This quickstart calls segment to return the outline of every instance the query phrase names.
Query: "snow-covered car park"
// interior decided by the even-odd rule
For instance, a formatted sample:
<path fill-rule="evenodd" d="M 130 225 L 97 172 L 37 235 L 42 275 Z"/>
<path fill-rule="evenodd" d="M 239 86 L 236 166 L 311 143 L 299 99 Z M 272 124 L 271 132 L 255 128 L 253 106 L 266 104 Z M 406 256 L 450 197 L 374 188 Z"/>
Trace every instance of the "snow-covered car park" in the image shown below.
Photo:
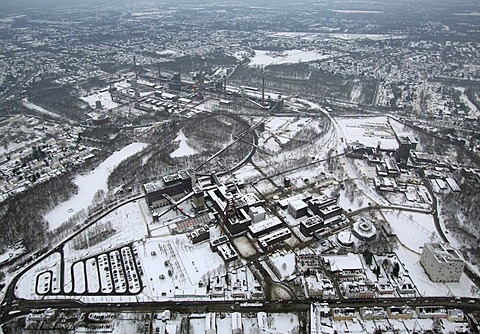
<path fill-rule="evenodd" d="M 69 269 L 65 268 L 65 272 L 70 271 L 70 275 L 66 275 L 63 279 L 65 285 L 63 289 L 60 288 L 56 289 L 57 278 L 60 282 L 61 278 L 56 276 L 56 272 L 50 268 L 37 274 L 34 292 L 38 295 L 78 294 L 87 295 L 118 294 L 126 295 L 140 293 L 143 287 L 142 278 L 144 278 L 144 271 L 136 247 L 130 244 L 104 253 L 99 254 L 74 262 Z M 65 280 L 70 276 L 72 279 L 70 283 Z"/>

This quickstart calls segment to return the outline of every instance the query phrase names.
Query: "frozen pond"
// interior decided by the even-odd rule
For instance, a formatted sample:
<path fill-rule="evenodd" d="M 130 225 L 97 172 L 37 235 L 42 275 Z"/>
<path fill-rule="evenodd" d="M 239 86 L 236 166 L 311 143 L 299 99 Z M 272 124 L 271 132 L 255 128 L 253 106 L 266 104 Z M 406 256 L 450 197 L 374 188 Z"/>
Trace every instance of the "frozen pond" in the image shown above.
<path fill-rule="evenodd" d="M 133 143 L 116 152 L 115 152 L 104 161 L 95 169 L 89 173 L 84 175 L 77 175 L 73 181 L 78 187 L 78 193 L 66 201 L 58 205 L 44 216 L 49 225 L 49 229 L 52 230 L 58 227 L 64 222 L 77 213 L 91 205 L 94 195 L 98 190 L 102 189 L 107 193 L 107 179 L 111 172 L 121 161 L 142 150 L 148 144 L 140 143 Z"/>

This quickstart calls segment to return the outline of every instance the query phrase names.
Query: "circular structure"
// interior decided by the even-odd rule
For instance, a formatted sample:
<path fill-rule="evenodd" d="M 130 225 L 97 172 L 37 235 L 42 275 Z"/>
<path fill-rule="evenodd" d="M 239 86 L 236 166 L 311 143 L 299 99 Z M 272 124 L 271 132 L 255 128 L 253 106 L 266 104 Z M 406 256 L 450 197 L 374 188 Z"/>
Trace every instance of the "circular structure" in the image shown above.
<path fill-rule="evenodd" d="M 353 224 L 353 228 L 352 230 L 354 235 L 359 239 L 365 241 L 369 241 L 375 239 L 376 233 L 376 228 L 371 220 L 370 220 L 366 218 L 361 218 Z"/>
<path fill-rule="evenodd" d="M 339 243 L 341 245 L 345 247 L 352 247 L 354 244 L 354 237 L 350 231 L 343 231 L 337 234 L 337 240 Z"/>

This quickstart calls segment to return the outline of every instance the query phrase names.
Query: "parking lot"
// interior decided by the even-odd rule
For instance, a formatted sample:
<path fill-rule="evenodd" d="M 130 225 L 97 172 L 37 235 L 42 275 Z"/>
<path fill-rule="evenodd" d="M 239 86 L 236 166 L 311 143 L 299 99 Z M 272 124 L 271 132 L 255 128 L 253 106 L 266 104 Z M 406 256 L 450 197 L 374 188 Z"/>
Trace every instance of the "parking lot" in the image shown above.
<path fill-rule="evenodd" d="M 65 287 L 64 292 L 67 294 L 103 295 L 114 294 L 137 294 L 141 292 L 143 288 L 142 278 L 144 278 L 144 271 L 135 246 L 127 245 L 122 247 L 75 262 L 70 266 L 65 265 L 65 270 L 70 272 L 66 276 L 64 282 Z M 36 285 L 36 293 L 42 295 L 54 295 L 60 293 L 60 289 L 55 289 L 55 282 L 52 280 L 58 281 L 56 275 L 49 270 L 41 273 L 37 276 Z"/>

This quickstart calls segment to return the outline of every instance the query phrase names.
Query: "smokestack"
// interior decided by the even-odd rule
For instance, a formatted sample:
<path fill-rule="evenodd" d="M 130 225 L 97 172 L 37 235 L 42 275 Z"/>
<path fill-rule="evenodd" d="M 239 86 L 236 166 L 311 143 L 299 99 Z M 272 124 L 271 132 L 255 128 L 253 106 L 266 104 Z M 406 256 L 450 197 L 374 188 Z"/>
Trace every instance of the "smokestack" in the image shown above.
<path fill-rule="evenodd" d="M 224 78 L 224 86 L 223 84 L 224 88 L 223 86 L 224 94 L 225 96 L 226 94 L 226 84 L 227 80 L 225 75 Z"/>
<path fill-rule="evenodd" d="M 182 88 L 181 73 L 181 69 L 180 67 L 178 71 L 179 85 L 179 91 L 182 91 L 181 86 Z"/>
<path fill-rule="evenodd" d="M 265 79 L 263 75 L 262 78 L 262 104 L 264 104 L 264 100 L 265 88 Z"/>
<path fill-rule="evenodd" d="M 135 77 L 138 81 L 138 74 L 136 62 L 136 57 L 134 54 L 133 58 L 134 68 L 135 73 Z"/>

